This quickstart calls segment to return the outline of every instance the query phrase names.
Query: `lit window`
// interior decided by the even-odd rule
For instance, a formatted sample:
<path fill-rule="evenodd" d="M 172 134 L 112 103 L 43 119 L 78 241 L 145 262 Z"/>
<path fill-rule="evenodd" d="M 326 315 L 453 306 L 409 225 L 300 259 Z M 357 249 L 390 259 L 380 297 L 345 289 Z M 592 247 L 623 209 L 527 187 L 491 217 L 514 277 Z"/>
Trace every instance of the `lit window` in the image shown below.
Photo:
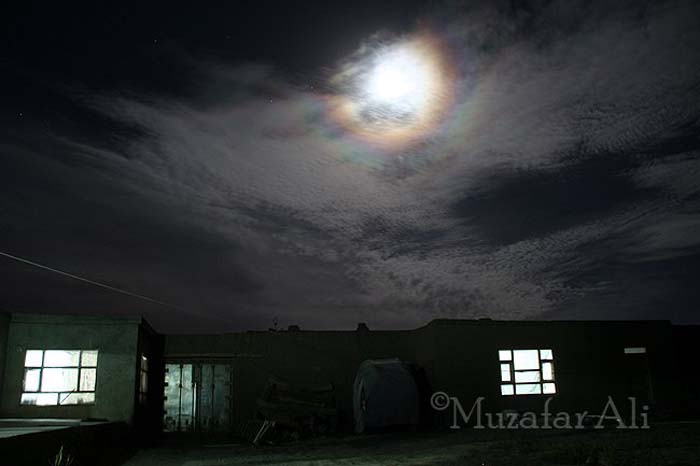
<path fill-rule="evenodd" d="M 146 356 L 142 354 L 141 357 L 140 369 L 139 390 L 139 400 L 140 404 L 146 404 L 147 400 L 148 386 L 148 360 Z"/>
<path fill-rule="evenodd" d="M 532 350 L 502 350 L 498 352 L 500 364 L 501 382 L 501 394 L 505 396 L 514 395 L 527 395 L 550 394 L 556 393 L 556 386 L 554 380 L 554 374 L 553 351 L 548 349 Z"/>
<path fill-rule="evenodd" d="M 626 347 L 628 348 L 624 348 L 624 353 L 627 354 L 645 354 L 646 352 L 646 348 L 644 347 Z"/>
<path fill-rule="evenodd" d="M 98 350 L 27 350 L 25 356 L 25 365 L 23 387 L 23 392 L 21 396 L 21 404 L 43 406 L 86 404 L 95 403 L 95 391 Z"/>

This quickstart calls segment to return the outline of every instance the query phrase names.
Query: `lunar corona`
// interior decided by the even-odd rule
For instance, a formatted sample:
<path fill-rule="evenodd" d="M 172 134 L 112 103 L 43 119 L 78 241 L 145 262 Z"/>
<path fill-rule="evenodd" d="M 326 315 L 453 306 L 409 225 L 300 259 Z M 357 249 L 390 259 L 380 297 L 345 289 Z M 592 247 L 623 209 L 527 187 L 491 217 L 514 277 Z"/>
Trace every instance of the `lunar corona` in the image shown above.
<path fill-rule="evenodd" d="M 345 73 L 340 73 L 335 79 L 340 82 L 340 88 L 348 91 L 331 98 L 331 110 L 333 119 L 355 136 L 370 143 L 389 149 L 399 149 L 410 145 L 428 136 L 440 122 L 448 105 L 447 92 L 451 83 L 451 74 L 443 59 L 443 53 L 436 40 L 429 36 L 423 35 L 418 37 L 378 47 L 369 54 L 351 63 Z"/>

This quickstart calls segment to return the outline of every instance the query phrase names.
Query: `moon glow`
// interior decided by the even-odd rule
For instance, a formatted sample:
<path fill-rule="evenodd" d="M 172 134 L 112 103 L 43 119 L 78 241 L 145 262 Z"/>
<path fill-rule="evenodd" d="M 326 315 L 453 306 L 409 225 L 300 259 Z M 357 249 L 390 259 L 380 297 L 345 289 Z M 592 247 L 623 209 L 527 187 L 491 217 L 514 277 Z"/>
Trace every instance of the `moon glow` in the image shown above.
<path fill-rule="evenodd" d="M 412 39 L 381 46 L 353 61 L 334 77 L 334 83 L 345 91 L 331 98 L 332 118 L 360 139 L 388 149 L 400 149 L 427 137 L 442 119 L 447 109 L 451 70 L 446 64 L 439 44 L 429 36 L 421 36 Z"/>

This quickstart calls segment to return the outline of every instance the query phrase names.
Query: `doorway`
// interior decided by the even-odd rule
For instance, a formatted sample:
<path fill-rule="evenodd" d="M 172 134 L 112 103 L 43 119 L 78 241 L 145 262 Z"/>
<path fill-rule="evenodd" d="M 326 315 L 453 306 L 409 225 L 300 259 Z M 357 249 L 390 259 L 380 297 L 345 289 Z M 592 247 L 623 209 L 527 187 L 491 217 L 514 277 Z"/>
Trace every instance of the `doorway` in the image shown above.
<path fill-rule="evenodd" d="M 232 364 L 203 362 L 172 362 L 166 364 L 165 369 L 163 431 L 171 432 L 225 433 L 231 431 L 232 383 Z"/>

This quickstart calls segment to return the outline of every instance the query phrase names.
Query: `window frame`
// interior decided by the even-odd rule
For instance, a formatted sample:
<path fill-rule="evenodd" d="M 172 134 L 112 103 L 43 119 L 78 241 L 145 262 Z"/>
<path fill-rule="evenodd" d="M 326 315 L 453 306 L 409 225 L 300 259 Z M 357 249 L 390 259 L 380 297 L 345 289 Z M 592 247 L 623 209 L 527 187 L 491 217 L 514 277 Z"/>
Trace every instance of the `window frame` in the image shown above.
<path fill-rule="evenodd" d="M 148 356 L 144 352 L 140 356 L 139 364 L 138 393 L 138 403 L 141 405 L 148 405 L 149 381 L 149 360 Z M 144 384 L 146 389 L 144 391 Z M 145 385 L 144 383 L 145 378 Z"/>
<path fill-rule="evenodd" d="M 42 408 L 47 407 L 78 406 L 90 406 L 96 404 L 97 396 L 98 381 L 97 372 L 100 352 L 99 348 L 87 349 L 82 349 L 28 348 L 24 351 L 23 370 L 23 375 L 19 402 L 20 406 L 29 406 Z M 64 370 L 69 369 L 77 371 L 75 390 L 51 391 L 42 391 L 42 384 L 44 380 L 44 373 L 46 369 L 53 369 Z M 50 351 L 78 352 L 77 365 L 46 366 L 46 353 Z M 23 399 L 25 395 L 43 395 L 41 394 L 56 395 L 56 403 L 48 404 L 24 403 Z M 82 375 L 84 370 L 95 370 L 95 380 L 93 390 L 81 390 Z M 37 390 L 26 390 L 28 372 L 33 370 L 39 372 L 37 386 Z M 34 366 L 27 366 L 27 356 L 30 351 L 41 352 L 41 358 L 40 365 Z M 92 401 L 82 402 L 66 402 L 73 394 L 92 394 Z M 84 364 L 83 359 L 85 353 L 95 353 L 95 360 L 94 365 Z"/>
<path fill-rule="evenodd" d="M 499 372 L 500 376 L 499 385 L 501 396 L 540 396 L 545 395 L 552 396 L 557 394 L 556 374 L 554 362 L 554 351 L 550 348 L 524 348 L 520 349 L 512 348 L 506 349 L 498 350 L 498 356 Z M 524 351 L 537 351 L 537 368 L 521 369 L 515 369 L 515 353 Z M 537 381 L 517 381 L 516 374 L 537 373 Z M 539 391 L 535 393 L 518 393 L 518 386 L 537 385 Z M 545 378 L 544 369 L 544 364 L 549 364 L 551 371 L 551 378 Z M 508 380 L 504 379 L 505 372 L 503 365 L 508 365 Z M 551 386 L 552 391 L 545 392 L 545 386 Z M 503 357 L 503 353 L 508 353 L 506 358 Z M 504 390 L 505 387 L 509 387 L 509 389 Z M 543 355 L 548 352 L 548 356 Z"/>

